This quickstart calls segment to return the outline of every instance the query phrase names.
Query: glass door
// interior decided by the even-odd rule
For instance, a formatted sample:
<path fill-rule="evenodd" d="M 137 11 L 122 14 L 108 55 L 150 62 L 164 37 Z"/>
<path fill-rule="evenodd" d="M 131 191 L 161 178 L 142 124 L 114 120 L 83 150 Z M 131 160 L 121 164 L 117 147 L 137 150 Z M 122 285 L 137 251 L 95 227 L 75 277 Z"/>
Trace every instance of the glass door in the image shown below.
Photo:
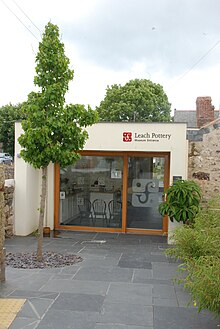
<path fill-rule="evenodd" d="M 128 159 L 128 178 L 127 201 L 127 228 L 158 230 L 163 230 L 163 217 L 159 214 L 158 209 L 159 204 L 162 202 L 162 198 L 164 191 L 164 178 L 165 158 L 163 157 L 130 156 Z"/>
<path fill-rule="evenodd" d="M 164 218 L 159 214 L 158 207 L 162 200 L 165 188 L 169 187 L 169 154 L 167 153 L 109 152 L 91 152 L 82 152 L 81 157 L 74 165 L 64 168 L 60 168 L 57 164 L 55 167 L 55 229 L 99 231 L 108 232 L 124 232 L 155 234 L 167 234 L 168 224 L 168 220 L 166 216 Z"/>

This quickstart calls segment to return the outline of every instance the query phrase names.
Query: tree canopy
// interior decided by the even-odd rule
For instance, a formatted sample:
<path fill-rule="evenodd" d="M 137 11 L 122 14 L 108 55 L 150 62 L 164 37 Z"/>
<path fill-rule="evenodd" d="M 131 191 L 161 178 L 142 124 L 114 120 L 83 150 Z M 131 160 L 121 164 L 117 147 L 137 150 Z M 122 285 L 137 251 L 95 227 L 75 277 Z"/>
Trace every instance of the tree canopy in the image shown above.
<path fill-rule="evenodd" d="M 110 87 L 108 86 L 106 90 L 106 94 L 104 99 L 97 108 L 99 115 L 101 121 L 114 122 L 171 122 L 171 105 L 168 100 L 168 98 L 160 84 L 153 83 L 152 81 L 144 79 L 135 79 L 128 82 L 123 86 L 115 84 Z"/>
<path fill-rule="evenodd" d="M 14 156 L 14 150 L 15 136 L 14 138 L 15 131 L 14 126 L 15 128 L 15 122 L 20 120 L 24 118 L 24 114 L 22 110 L 22 104 L 12 105 L 13 104 L 10 104 L 0 107 L 0 141 L 2 144 L 3 151 L 9 153 L 13 156 Z"/>
<path fill-rule="evenodd" d="M 36 168 L 46 167 L 50 162 L 54 163 L 56 162 L 63 166 L 71 165 L 79 156 L 77 151 L 83 149 L 84 144 L 88 136 L 85 127 L 94 123 L 97 119 L 97 114 L 89 106 L 87 110 L 83 105 L 78 104 L 74 105 L 73 104 L 65 105 L 65 95 L 68 90 L 68 84 L 73 79 L 74 71 L 69 68 L 69 59 L 65 56 L 64 45 L 59 38 L 59 30 L 57 26 L 49 22 L 45 29 L 36 59 L 36 71 L 37 75 L 34 78 L 34 83 L 40 88 L 40 92 L 31 92 L 28 96 L 28 100 L 23 104 L 27 118 L 21 122 L 24 133 L 19 139 L 20 145 L 24 148 L 21 152 L 22 157 Z"/>

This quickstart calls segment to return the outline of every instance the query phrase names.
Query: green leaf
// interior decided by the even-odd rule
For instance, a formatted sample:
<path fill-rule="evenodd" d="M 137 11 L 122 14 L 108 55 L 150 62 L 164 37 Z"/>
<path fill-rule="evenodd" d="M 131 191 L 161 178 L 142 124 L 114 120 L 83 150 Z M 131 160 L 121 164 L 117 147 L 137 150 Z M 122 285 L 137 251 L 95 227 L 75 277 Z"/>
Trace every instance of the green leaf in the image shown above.
<path fill-rule="evenodd" d="M 173 220 L 174 219 L 179 222 L 181 221 L 185 223 L 189 221 L 193 222 L 196 215 L 200 209 L 200 203 L 202 194 L 199 186 L 195 181 L 185 180 L 180 180 L 176 182 L 165 191 L 166 195 L 166 201 L 159 206 L 159 211 L 162 216 L 167 215 Z"/>

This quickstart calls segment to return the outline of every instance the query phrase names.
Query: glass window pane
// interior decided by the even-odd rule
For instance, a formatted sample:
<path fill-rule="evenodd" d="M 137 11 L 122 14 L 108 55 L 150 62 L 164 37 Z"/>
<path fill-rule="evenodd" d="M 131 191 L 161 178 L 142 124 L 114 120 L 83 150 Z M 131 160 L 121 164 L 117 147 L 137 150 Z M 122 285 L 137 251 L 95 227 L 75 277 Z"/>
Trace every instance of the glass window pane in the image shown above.
<path fill-rule="evenodd" d="M 60 224 L 63 225 L 83 226 L 104 227 L 121 227 L 121 213 L 122 177 L 123 161 L 122 157 L 100 156 L 83 156 L 75 164 L 66 168 L 61 168 L 60 173 Z"/>
<path fill-rule="evenodd" d="M 164 190 L 164 157 L 130 157 L 128 163 L 129 163 L 128 174 L 127 213 L 127 227 L 145 229 L 162 229 L 162 216 L 159 214 L 158 207 L 161 201 Z"/>

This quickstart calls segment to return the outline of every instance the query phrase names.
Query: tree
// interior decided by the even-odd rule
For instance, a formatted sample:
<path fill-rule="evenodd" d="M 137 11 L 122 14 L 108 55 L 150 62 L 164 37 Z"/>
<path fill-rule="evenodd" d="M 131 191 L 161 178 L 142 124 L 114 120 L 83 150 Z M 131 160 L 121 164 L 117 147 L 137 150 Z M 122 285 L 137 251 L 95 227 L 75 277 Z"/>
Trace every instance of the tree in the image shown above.
<path fill-rule="evenodd" d="M 90 108 L 86 110 L 84 106 L 79 104 L 75 105 L 71 104 L 65 106 L 65 95 L 68 90 L 68 84 L 73 78 L 74 71 L 69 69 L 69 59 L 65 56 L 64 45 L 60 39 L 58 27 L 49 22 L 45 28 L 36 58 L 36 75 L 33 82 L 41 89 L 37 92 L 31 92 L 28 96 L 28 100 L 24 104 L 25 111 L 27 118 L 21 122 L 24 133 L 19 138 L 20 145 L 24 148 L 21 152 L 21 157 L 35 168 L 42 169 L 42 185 L 39 218 L 38 236 L 37 259 L 42 260 L 43 223 L 45 210 L 47 179 L 47 168 L 50 162 L 59 164 L 64 167 L 73 163 L 80 157 L 78 151 L 82 149 L 88 136 L 85 127 L 91 125 L 97 121 L 97 113 Z"/>
<path fill-rule="evenodd" d="M 12 105 L 13 104 L 10 104 L 0 107 L 0 141 L 2 145 L 4 152 L 10 153 L 13 157 L 14 153 L 14 142 L 15 142 L 14 138 L 15 128 L 14 130 L 15 124 L 15 122 L 20 120 L 24 118 L 24 114 L 22 111 L 22 104 Z"/>
<path fill-rule="evenodd" d="M 145 79 L 135 79 L 128 82 L 123 86 L 115 84 L 110 87 L 108 86 L 106 90 L 106 94 L 104 99 L 97 108 L 101 121 L 118 122 L 171 122 L 170 109 L 171 105 L 168 101 L 167 95 L 164 92 L 162 86 Z"/>

